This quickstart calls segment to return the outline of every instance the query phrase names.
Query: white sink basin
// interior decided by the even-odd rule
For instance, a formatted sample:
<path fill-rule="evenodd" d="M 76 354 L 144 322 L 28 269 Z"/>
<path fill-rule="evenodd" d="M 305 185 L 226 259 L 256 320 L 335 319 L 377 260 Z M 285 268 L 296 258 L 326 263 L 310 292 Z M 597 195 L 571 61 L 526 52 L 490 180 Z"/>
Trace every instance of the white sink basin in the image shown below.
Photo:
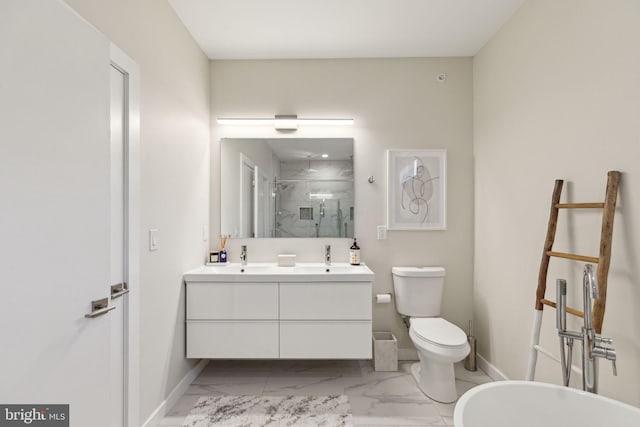
<path fill-rule="evenodd" d="M 214 274 L 242 274 L 240 273 L 249 274 L 273 274 L 277 272 L 277 267 L 273 265 L 254 264 L 243 266 L 239 264 L 222 264 L 219 266 L 206 266 L 204 270 L 206 272 L 210 272 Z"/>
<path fill-rule="evenodd" d="M 238 263 L 228 263 L 212 266 L 204 266 L 184 274 L 184 281 L 203 281 L 207 282 L 214 281 L 255 281 L 278 282 L 293 282 L 308 281 L 312 282 L 325 281 L 359 281 L 372 282 L 375 274 L 365 265 L 353 266 L 347 263 L 332 263 L 329 267 L 322 263 L 299 263 L 293 267 L 280 267 L 273 263 L 249 263 L 244 266 Z"/>
<path fill-rule="evenodd" d="M 291 274 L 307 274 L 334 275 L 338 274 L 357 275 L 372 273 L 365 265 L 353 266 L 349 264 L 334 264 L 329 266 L 322 264 L 302 264 L 291 268 Z"/>

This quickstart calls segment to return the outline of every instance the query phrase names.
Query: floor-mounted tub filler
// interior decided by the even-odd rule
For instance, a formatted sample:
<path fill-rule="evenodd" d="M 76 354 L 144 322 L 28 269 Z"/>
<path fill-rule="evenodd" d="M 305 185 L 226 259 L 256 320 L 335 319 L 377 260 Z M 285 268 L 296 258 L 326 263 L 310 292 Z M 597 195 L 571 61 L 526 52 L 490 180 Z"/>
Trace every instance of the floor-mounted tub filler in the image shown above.
<path fill-rule="evenodd" d="M 477 386 L 460 397 L 454 411 L 454 427 L 540 427 L 601 427 L 605 426 L 628 427 L 640 427 L 640 409 L 609 398 L 572 388 L 539 382 L 525 381 L 500 381 Z"/>

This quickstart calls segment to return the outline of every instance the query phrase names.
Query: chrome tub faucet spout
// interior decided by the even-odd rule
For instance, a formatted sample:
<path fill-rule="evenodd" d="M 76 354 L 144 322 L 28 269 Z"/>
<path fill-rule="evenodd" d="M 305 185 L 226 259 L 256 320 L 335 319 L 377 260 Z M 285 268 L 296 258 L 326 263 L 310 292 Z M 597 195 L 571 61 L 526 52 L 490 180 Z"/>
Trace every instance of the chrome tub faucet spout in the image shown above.
<path fill-rule="evenodd" d="M 325 245 L 325 265 L 329 266 L 330 264 L 331 266 L 331 246 L 329 245 Z"/>
<path fill-rule="evenodd" d="M 572 345 L 574 340 L 582 341 L 582 374 L 583 390 L 594 393 L 598 391 L 598 357 L 611 361 L 614 375 L 617 375 L 616 362 L 616 350 L 609 346 L 614 342 L 609 338 L 605 338 L 595 333 L 592 322 L 592 302 L 599 298 L 596 276 L 592 264 L 585 264 L 583 279 L 583 325 L 580 332 L 566 330 L 566 281 L 562 279 L 557 279 L 557 327 L 560 338 L 561 360 L 564 384 L 568 386 L 571 368 Z"/>

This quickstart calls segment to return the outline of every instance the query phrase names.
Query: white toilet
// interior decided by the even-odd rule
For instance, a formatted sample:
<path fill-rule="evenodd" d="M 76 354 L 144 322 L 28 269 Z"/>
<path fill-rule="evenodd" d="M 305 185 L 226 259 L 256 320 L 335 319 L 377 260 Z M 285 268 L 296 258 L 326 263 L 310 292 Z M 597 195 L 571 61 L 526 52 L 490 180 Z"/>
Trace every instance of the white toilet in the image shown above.
<path fill-rule="evenodd" d="M 469 354 L 470 350 L 466 335 L 462 329 L 440 317 L 445 271 L 443 267 L 392 267 L 396 309 L 404 317 L 410 320 L 409 334 L 418 352 L 420 362 L 412 365 L 411 371 L 420 389 L 429 397 L 437 402 L 450 403 L 456 401 L 458 397 L 455 385 L 454 363 L 461 361 Z"/>

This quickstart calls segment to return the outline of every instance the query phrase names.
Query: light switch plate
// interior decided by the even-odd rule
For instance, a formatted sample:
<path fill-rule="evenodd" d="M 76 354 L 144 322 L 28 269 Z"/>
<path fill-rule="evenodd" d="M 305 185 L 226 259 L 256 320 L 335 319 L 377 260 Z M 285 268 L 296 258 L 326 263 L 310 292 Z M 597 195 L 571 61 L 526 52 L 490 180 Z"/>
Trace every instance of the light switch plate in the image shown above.
<path fill-rule="evenodd" d="M 158 237 L 158 229 L 149 229 L 149 251 L 157 251 L 159 246 Z"/>
<path fill-rule="evenodd" d="M 377 239 L 380 240 L 386 240 L 387 238 L 387 229 L 386 225 L 378 225 L 377 228 Z"/>

